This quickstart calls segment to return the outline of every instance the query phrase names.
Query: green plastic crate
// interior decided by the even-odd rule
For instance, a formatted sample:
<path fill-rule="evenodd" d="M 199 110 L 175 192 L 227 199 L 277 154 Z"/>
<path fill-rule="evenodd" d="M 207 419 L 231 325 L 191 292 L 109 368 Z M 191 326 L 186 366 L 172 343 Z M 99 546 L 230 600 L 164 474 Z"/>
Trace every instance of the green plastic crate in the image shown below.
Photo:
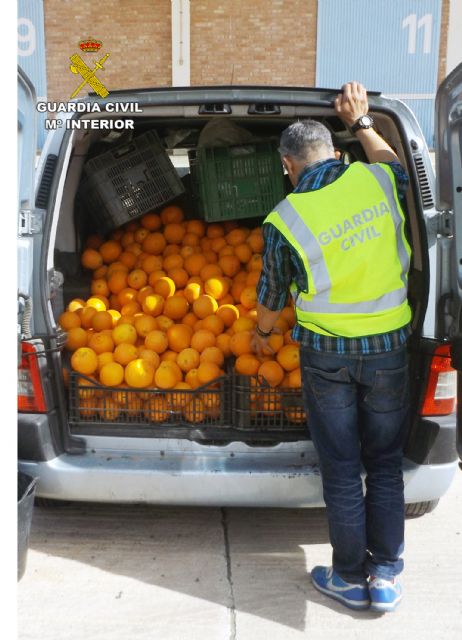
<path fill-rule="evenodd" d="M 200 214 L 208 221 L 248 218 L 266 215 L 271 212 L 275 205 L 285 197 L 283 170 L 276 140 L 268 140 L 250 144 L 221 147 L 203 147 L 189 152 L 189 158 L 194 198 Z"/>

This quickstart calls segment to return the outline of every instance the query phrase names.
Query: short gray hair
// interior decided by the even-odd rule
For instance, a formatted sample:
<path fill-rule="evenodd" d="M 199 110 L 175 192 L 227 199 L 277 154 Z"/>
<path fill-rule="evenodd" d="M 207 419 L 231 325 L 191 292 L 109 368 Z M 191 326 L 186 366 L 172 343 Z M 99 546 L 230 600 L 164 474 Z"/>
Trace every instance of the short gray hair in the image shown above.
<path fill-rule="evenodd" d="M 327 127 L 319 122 L 311 119 L 299 121 L 292 124 L 283 131 L 281 135 L 279 150 L 280 154 L 294 157 L 300 160 L 305 160 L 309 159 L 310 155 L 319 151 L 322 146 L 325 146 L 329 152 L 334 152 L 334 150 L 331 133 Z"/>

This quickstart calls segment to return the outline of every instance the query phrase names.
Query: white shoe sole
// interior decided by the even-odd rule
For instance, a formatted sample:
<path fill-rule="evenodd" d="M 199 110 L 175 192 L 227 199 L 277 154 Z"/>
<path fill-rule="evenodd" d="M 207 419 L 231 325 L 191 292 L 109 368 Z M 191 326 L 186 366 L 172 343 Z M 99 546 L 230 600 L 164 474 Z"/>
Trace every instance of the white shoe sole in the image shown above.
<path fill-rule="evenodd" d="M 370 608 L 370 601 L 366 600 L 357 602 L 352 601 L 346 598 L 340 594 L 328 589 L 324 588 L 317 584 L 312 577 L 312 583 L 315 588 L 319 591 L 332 598 L 340 602 L 346 606 L 351 609 L 358 610 L 364 610 Z"/>

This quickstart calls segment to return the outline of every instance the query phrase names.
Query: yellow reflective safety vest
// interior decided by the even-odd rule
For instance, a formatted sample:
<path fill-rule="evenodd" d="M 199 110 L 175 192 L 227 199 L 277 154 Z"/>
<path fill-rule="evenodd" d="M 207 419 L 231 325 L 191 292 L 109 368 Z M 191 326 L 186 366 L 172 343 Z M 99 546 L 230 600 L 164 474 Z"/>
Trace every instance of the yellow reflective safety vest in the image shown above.
<path fill-rule="evenodd" d="M 338 179 L 318 190 L 304 193 L 291 193 L 263 221 L 275 226 L 299 255 L 306 272 L 308 286 L 307 291 L 299 291 L 293 282 L 291 288 L 298 323 L 316 333 L 333 336 L 358 337 L 385 333 L 405 326 L 411 320 L 411 311 L 407 298 L 407 280 L 411 251 L 404 232 L 405 218 L 399 202 L 392 170 L 384 163 L 369 164 L 354 162 Z"/>

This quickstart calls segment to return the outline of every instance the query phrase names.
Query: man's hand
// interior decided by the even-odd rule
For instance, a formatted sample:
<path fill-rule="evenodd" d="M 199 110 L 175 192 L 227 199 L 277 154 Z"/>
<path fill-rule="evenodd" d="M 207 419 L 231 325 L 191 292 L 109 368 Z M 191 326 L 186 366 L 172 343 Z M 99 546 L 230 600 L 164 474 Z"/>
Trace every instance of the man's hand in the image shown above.
<path fill-rule="evenodd" d="M 339 93 L 335 100 L 335 110 L 338 115 L 346 125 L 351 126 L 355 123 L 358 118 L 368 113 L 368 101 L 365 87 L 360 83 L 353 81 L 342 86 L 343 93 Z"/>

